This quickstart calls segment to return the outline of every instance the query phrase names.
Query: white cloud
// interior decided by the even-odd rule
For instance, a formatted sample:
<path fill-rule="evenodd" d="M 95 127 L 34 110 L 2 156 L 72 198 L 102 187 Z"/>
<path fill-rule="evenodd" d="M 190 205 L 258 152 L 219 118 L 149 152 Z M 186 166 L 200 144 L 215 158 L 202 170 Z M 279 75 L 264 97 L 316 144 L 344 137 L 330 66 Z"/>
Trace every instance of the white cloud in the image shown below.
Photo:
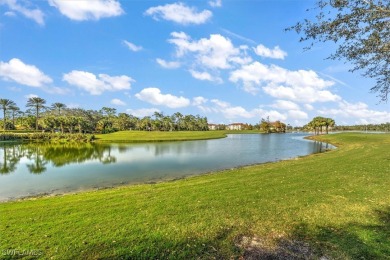
<path fill-rule="evenodd" d="M 123 42 L 131 51 L 136 52 L 140 51 L 144 48 L 142 46 L 138 46 L 128 41 L 124 40 Z"/>
<path fill-rule="evenodd" d="M 0 0 L 0 4 L 7 5 L 10 10 L 20 13 L 25 16 L 25 17 L 33 20 L 40 25 L 44 25 L 44 13 L 39 9 L 30 9 L 17 3 L 17 0 Z M 15 13 L 13 12 L 6 12 L 7 15 L 15 15 Z"/>
<path fill-rule="evenodd" d="M 141 100 L 149 103 L 155 105 L 160 105 L 165 106 L 171 108 L 175 108 L 186 107 L 190 105 L 190 100 L 186 98 L 182 97 L 178 97 L 170 94 L 162 94 L 159 88 L 145 88 L 140 92 L 135 95 L 137 98 Z"/>
<path fill-rule="evenodd" d="M 269 58 L 277 59 L 281 59 L 283 60 L 287 55 L 287 53 L 281 49 L 280 48 L 279 46 L 276 46 L 272 49 L 270 49 L 261 44 L 260 44 L 255 48 L 253 48 L 255 52 L 258 56 Z"/>
<path fill-rule="evenodd" d="M 187 53 L 195 55 L 195 62 L 203 67 L 213 69 L 228 69 L 232 67 L 232 64 L 243 64 L 251 61 L 251 59 L 243 53 L 241 49 L 233 46 L 231 40 L 219 34 L 211 34 L 209 38 L 202 38 L 198 41 L 190 39 L 192 38 L 183 32 L 175 32 L 171 33 L 172 38 L 167 41 L 176 46 L 176 53 L 177 57 L 182 57 Z"/>
<path fill-rule="evenodd" d="M 175 69 L 180 67 L 181 66 L 180 62 L 173 61 L 169 62 L 159 58 L 157 58 L 156 61 L 161 67 L 168 69 Z"/>
<path fill-rule="evenodd" d="M 212 7 L 222 7 L 222 0 L 212 0 L 207 3 Z"/>
<path fill-rule="evenodd" d="M 16 15 L 16 13 L 11 11 L 8 11 L 3 14 L 6 16 L 11 17 L 15 17 Z"/>
<path fill-rule="evenodd" d="M 230 120 L 233 119 L 245 119 L 256 118 L 260 119 L 269 117 L 271 121 L 279 120 L 283 121 L 287 119 L 287 115 L 286 115 L 275 110 L 266 110 L 258 108 L 250 110 L 246 110 L 246 109 L 240 106 L 232 106 L 230 103 L 216 99 L 210 101 L 216 106 L 207 108 L 209 112 L 221 113 L 225 118 Z"/>
<path fill-rule="evenodd" d="M 119 99 L 112 99 L 110 103 L 114 105 L 121 106 L 125 106 L 126 104 L 126 103 Z"/>
<path fill-rule="evenodd" d="M 115 0 L 96 0 L 92 1 L 86 0 L 68 1 L 60 0 L 49 0 L 50 5 L 57 8 L 61 13 L 67 17 L 72 20 L 80 21 L 91 20 L 98 20 L 102 18 L 118 16 L 123 14 L 124 12 L 119 2 Z"/>
<path fill-rule="evenodd" d="M 203 97 L 199 96 L 194 98 L 193 99 L 192 105 L 195 106 L 199 106 L 204 104 L 209 100 Z"/>
<path fill-rule="evenodd" d="M 145 14 L 151 16 L 156 20 L 164 19 L 165 20 L 172 21 L 176 23 L 184 25 L 191 24 L 202 24 L 208 21 L 212 16 L 212 12 L 208 10 L 204 10 L 199 12 L 193 7 L 189 7 L 184 4 L 179 2 L 180 3 L 167 4 L 163 6 L 162 5 L 150 8 L 146 10 Z"/>
<path fill-rule="evenodd" d="M 155 112 L 162 112 L 159 109 L 155 108 L 142 108 L 140 109 L 127 109 L 126 112 L 134 116 L 141 118 L 148 116 L 152 116 Z"/>
<path fill-rule="evenodd" d="M 275 65 L 268 66 L 256 61 L 250 64 L 242 66 L 240 69 L 231 72 L 229 80 L 235 83 L 242 82 L 244 90 L 253 93 L 262 88 L 264 92 L 273 97 L 280 99 L 285 99 L 297 102 L 308 103 L 320 102 L 337 101 L 342 100 L 339 96 L 331 93 L 327 88 L 335 84 L 333 81 L 328 81 L 321 78 L 313 70 L 305 70 L 291 71 Z"/>
<path fill-rule="evenodd" d="M 304 107 L 308 110 L 310 111 L 314 109 L 314 107 L 313 106 L 309 104 L 305 104 Z"/>
<path fill-rule="evenodd" d="M 206 81 L 210 81 L 214 82 L 221 83 L 223 82 L 221 78 L 212 76 L 210 73 L 206 72 L 200 72 L 192 70 L 189 70 L 189 71 L 194 78 L 199 80 Z"/>
<path fill-rule="evenodd" d="M 288 114 L 288 118 L 291 119 L 295 119 L 299 120 L 308 119 L 308 114 L 306 112 L 299 110 L 289 110 L 287 114 Z"/>
<path fill-rule="evenodd" d="M 30 94 L 23 96 L 27 99 L 38 97 L 38 95 L 34 94 Z"/>
<path fill-rule="evenodd" d="M 52 79 L 46 75 L 33 65 L 29 65 L 24 63 L 20 60 L 16 58 L 12 58 L 9 62 L 0 62 L 0 77 L 4 80 L 10 81 L 14 81 L 20 84 L 35 87 L 41 87 L 45 84 L 52 83 Z"/>
<path fill-rule="evenodd" d="M 272 105 L 273 108 L 284 110 L 298 110 L 300 109 L 298 105 L 295 103 L 291 101 L 281 100 L 276 100 L 275 104 Z"/>
<path fill-rule="evenodd" d="M 76 86 L 88 92 L 93 95 L 99 95 L 106 91 L 113 91 L 126 90 L 131 88 L 131 82 L 135 81 L 131 78 L 125 75 L 119 76 L 110 76 L 106 74 L 100 74 L 97 76 L 89 72 L 73 70 L 70 73 L 64 74 L 63 79 L 65 81 L 72 85 Z"/>
<path fill-rule="evenodd" d="M 355 120 L 353 123 L 356 124 L 367 124 L 372 123 L 374 124 L 390 122 L 390 112 L 386 111 L 378 111 L 369 109 L 367 104 L 363 103 L 364 102 L 351 103 L 344 101 L 338 102 L 338 108 L 322 109 L 317 112 L 328 117 L 336 116 L 342 119 L 347 119 L 348 121 Z"/>

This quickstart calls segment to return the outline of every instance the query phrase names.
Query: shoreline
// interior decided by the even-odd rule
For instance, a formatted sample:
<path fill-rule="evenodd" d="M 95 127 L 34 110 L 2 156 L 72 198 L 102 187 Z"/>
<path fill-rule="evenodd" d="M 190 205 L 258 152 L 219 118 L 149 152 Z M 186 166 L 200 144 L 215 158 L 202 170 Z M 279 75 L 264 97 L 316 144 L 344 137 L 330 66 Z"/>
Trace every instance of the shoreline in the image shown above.
<path fill-rule="evenodd" d="M 237 170 L 250 167 L 254 167 L 262 165 L 273 164 L 288 161 L 292 161 L 297 160 L 318 154 L 326 153 L 337 149 L 336 145 L 329 143 L 327 143 L 335 147 L 334 149 L 326 149 L 323 151 L 300 156 L 298 156 L 282 159 L 278 159 L 271 161 L 241 165 L 234 167 L 220 169 L 203 172 L 195 173 L 179 177 L 164 179 L 157 179 L 144 182 L 123 182 L 116 184 L 111 184 L 107 186 L 93 187 L 85 189 L 64 191 L 57 193 L 53 191 L 34 194 L 18 197 L 13 197 L 5 199 L 0 199 L 0 204 L 22 201 L 35 200 L 43 198 L 58 197 L 70 195 L 75 195 L 85 193 L 94 192 L 102 190 L 114 189 L 118 188 L 131 187 L 145 185 L 153 185 L 178 181 L 180 180 L 189 179 L 200 176 L 219 174 L 222 172 L 231 171 Z M 320 136 L 311 135 L 302 137 L 302 138 L 311 141 L 317 141 L 324 142 L 322 141 L 314 139 Z M 199 140 L 186 140 L 189 141 L 193 141 L 210 140 L 212 139 L 203 139 Z M 119 143 L 114 143 L 110 142 L 113 144 L 121 144 Z M 154 141 L 146 142 L 144 143 L 149 143 Z M 184 141 L 183 139 L 178 141 Z M 245 133 L 248 134 L 253 134 L 251 133 Z M 224 138 L 228 137 L 227 136 L 223 137 Z"/>

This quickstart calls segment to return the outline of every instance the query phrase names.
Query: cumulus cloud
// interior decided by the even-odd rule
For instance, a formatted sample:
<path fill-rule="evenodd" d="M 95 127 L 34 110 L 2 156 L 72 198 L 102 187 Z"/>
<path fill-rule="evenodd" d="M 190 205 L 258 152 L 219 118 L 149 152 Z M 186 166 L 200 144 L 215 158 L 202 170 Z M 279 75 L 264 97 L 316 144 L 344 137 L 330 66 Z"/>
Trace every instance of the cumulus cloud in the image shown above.
<path fill-rule="evenodd" d="M 289 119 L 293 119 L 300 120 L 308 119 L 308 114 L 305 112 L 297 109 L 295 110 L 289 110 L 287 113 Z"/>
<path fill-rule="evenodd" d="M 199 12 L 193 7 L 189 7 L 184 4 L 179 2 L 177 3 L 162 5 L 150 8 L 146 10 L 145 14 L 153 17 L 156 21 L 161 19 L 174 22 L 180 24 L 184 25 L 193 24 L 202 24 L 208 21 L 212 16 L 212 12 L 208 10 L 204 10 Z"/>
<path fill-rule="evenodd" d="M 93 20 L 98 20 L 102 18 L 112 17 L 117 16 L 124 14 L 124 12 L 119 2 L 115 0 L 95 0 L 93 1 L 85 0 L 69 1 L 59 0 L 49 0 L 49 4 L 54 7 L 58 9 L 62 14 L 72 20 L 80 21 Z"/>
<path fill-rule="evenodd" d="M 281 100 L 276 100 L 275 104 L 272 105 L 273 108 L 284 110 L 298 110 L 300 109 L 298 105 L 295 103 L 291 101 Z"/>
<path fill-rule="evenodd" d="M 64 74 L 63 79 L 65 81 L 72 85 L 76 86 L 88 92 L 92 95 L 99 95 L 106 91 L 115 91 L 126 90 L 131 88 L 131 82 L 135 82 L 132 78 L 124 75 L 118 76 L 110 76 L 106 74 L 100 74 L 97 76 L 89 72 L 73 70 L 70 73 Z"/>
<path fill-rule="evenodd" d="M 14 12 L 9 12 L 5 13 L 9 16 L 10 15 L 15 15 L 15 12 L 20 13 L 27 18 L 34 20 L 34 21 L 40 25 L 44 25 L 44 14 L 40 9 L 36 8 L 35 9 L 29 8 L 26 7 L 17 2 L 17 0 L 0 0 L 0 5 L 7 5 L 9 9 L 13 11 Z"/>
<path fill-rule="evenodd" d="M 213 1 L 209 1 L 208 4 L 212 7 L 222 7 L 222 0 L 211 0 Z"/>
<path fill-rule="evenodd" d="M 222 83 L 223 82 L 221 78 L 219 77 L 212 76 L 210 73 L 206 72 L 200 72 L 193 70 L 189 70 L 189 71 L 194 78 L 199 80 L 206 81 L 210 81 L 218 83 Z"/>
<path fill-rule="evenodd" d="M 281 49 L 280 48 L 279 46 L 276 46 L 272 49 L 270 49 L 261 44 L 260 44 L 255 48 L 253 48 L 255 52 L 258 56 L 269 58 L 277 59 L 281 59 L 283 60 L 287 55 L 287 53 Z"/>
<path fill-rule="evenodd" d="M 303 70 L 291 71 L 275 65 L 268 66 L 256 61 L 250 64 L 242 66 L 241 68 L 231 72 L 229 80 L 235 83 L 242 82 L 244 90 L 251 93 L 256 93 L 261 87 L 264 92 L 273 97 L 280 99 L 285 99 L 297 102 L 308 103 L 320 102 L 337 101 L 342 100 L 339 96 L 332 93 L 326 89 L 334 85 L 334 82 L 325 80 L 319 77 L 317 73 L 311 70 Z"/>
<path fill-rule="evenodd" d="M 175 32 L 171 33 L 172 38 L 167 41 L 176 46 L 176 53 L 177 57 L 182 57 L 186 54 L 191 54 L 196 56 L 194 58 L 197 64 L 209 69 L 228 69 L 232 67 L 232 64 L 242 64 L 252 61 L 241 49 L 234 46 L 229 38 L 226 38 L 219 34 L 211 34 L 209 38 L 202 38 L 199 40 L 192 40 L 191 37 L 183 32 Z"/>
<path fill-rule="evenodd" d="M 328 116 L 335 116 L 349 120 L 356 120 L 352 123 L 359 124 L 367 124 L 372 123 L 374 124 L 390 122 L 390 112 L 386 111 L 379 111 L 373 110 L 368 108 L 368 105 L 362 102 L 352 103 L 343 100 L 338 103 L 338 108 L 325 109 L 317 110 L 320 114 Z"/>
<path fill-rule="evenodd" d="M 287 120 L 287 115 L 279 112 L 275 110 L 265 110 L 260 108 L 256 108 L 251 110 L 246 109 L 241 106 L 232 106 L 230 103 L 216 99 L 212 99 L 210 102 L 215 106 L 209 107 L 208 111 L 210 112 L 221 113 L 225 118 L 230 120 L 235 119 L 241 119 L 260 118 L 265 118 L 269 117 L 272 121 L 281 120 Z"/>
<path fill-rule="evenodd" d="M 310 111 L 314 109 L 314 107 L 313 106 L 309 104 L 306 104 L 304 105 L 305 109 Z"/>
<path fill-rule="evenodd" d="M 155 105 L 160 105 L 165 106 L 171 108 L 175 108 L 186 107 L 190 105 L 190 100 L 186 98 L 181 96 L 179 97 L 169 94 L 162 94 L 159 88 L 145 88 L 140 92 L 135 95 L 137 98 L 141 100 L 149 103 Z"/>
<path fill-rule="evenodd" d="M 126 104 L 126 103 L 119 99 L 112 99 L 110 103 L 114 105 L 121 106 L 125 106 Z"/>
<path fill-rule="evenodd" d="M 159 58 L 157 58 L 156 61 L 161 67 L 168 69 L 175 69 L 180 67 L 181 66 L 180 62 L 172 61 L 169 62 Z"/>
<path fill-rule="evenodd" d="M 152 116 L 155 112 L 162 112 L 159 109 L 155 108 L 142 108 L 140 109 L 127 109 L 126 112 L 134 116 L 141 118 L 148 116 Z"/>
<path fill-rule="evenodd" d="M 193 99 L 192 105 L 195 106 L 199 106 L 204 104 L 209 100 L 201 96 L 199 96 L 194 98 Z"/>
<path fill-rule="evenodd" d="M 17 58 L 13 58 L 8 62 L 0 62 L 0 77 L 4 80 L 17 82 L 17 83 L 33 87 L 41 87 L 47 84 L 52 83 L 52 79 L 39 70 L 36 66 L 32 65 L 25 64 L 24 62 Z"/>
<path fill-rule="evenodd" d="M 138 46 L 128 41 L 124 40 L 123 43 L 124 45 L 128 47 L 128 49 L 134 52 L 137 52 L 142 50 L 143 48 L 142 46 Z"/>

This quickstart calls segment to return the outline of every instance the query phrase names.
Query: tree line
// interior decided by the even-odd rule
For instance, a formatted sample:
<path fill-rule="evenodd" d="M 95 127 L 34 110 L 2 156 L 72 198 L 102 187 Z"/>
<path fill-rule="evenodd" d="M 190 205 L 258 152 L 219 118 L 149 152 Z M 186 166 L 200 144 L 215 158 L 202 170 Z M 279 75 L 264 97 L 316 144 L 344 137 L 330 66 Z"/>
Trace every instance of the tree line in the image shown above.
<path fill-rule="evenodd" d="M 115 108 L 104 107 L 99 110 L 89 110 L 78 108 L 68 108 L 64 103 L 54 103 L 49 106 L 46 105 L 46 100 L 39 97 L 30 97 L 25 105 L 27 109 L 23 111 L 17 106 L 15 102 L 9 99 L 0 99 L 0 109 L 3 113 L 2 127 L 4 131 L 9 130 L 29 130 L 68 133 L 107 133 L 124 130 L 166 131 L 204 131 L 208 130 L 208 122 L 206 117 L 202 117 L 198 115 L 183 115 L 179 111 L 170 116 L 160 112 L 156 112 L 151 116 L 146 116 L 141 118 L 125 113 L 117 113 Z"/>
<path fill-rule="evenodd" d="M 322 116 L 318 116 L 314 118 L 311 121 L 303 127 L 305 130 L 314 131 L 315 134 L 317 135 L 321 133 L 321 134 L 325 131 L 327 135 L 328 133 L 330 128 L 336 127 L 335 126 L 335 120 L 331 118 L 321 117 Z"/>

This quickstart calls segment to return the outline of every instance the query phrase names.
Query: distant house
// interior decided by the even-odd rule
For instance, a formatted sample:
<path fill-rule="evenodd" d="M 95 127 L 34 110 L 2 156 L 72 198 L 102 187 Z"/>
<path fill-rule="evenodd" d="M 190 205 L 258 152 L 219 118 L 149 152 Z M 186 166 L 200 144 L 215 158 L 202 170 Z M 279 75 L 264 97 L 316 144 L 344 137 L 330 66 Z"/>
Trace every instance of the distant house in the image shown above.
<path fill-rule="evenodd" d="M 209 130 L 217 130 L 218 129 L 218 125 L 216 124 L 208 124 Z"/>
<path fill-rule="evenodd" d="M 244 129 L 246 125 L 242 123 L 233 123 L 226 126 L 227 131 L 228 130 L 242 130 Z"/>

